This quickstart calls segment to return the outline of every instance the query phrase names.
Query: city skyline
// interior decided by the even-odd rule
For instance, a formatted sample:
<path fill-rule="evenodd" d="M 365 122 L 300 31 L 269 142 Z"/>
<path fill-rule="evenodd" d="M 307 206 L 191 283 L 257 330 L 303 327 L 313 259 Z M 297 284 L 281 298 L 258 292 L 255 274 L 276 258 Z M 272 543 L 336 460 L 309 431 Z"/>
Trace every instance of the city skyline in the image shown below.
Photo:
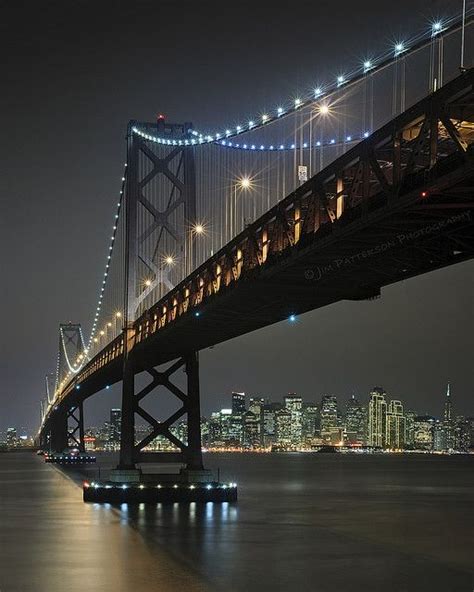
<path fill-rule="evenodd" d="M 396 399 L 381 386 L 374 386 L 364 397 L 352 395 L 345 397 L 324 394 L 319 398 L 308 400 L 296 393 L 288 393 L 277 399 L 233 391 L 220 410 L 213 410 L 206 416 L 202 416 L 201 427 L 204 447 L 240 446 L 249 449 L 305 449 L 324 444 L 354 447 L 367 447 L 432 451 L 467 451 L 469 447 L 474 448 L 474 418 L 466 416 L 457 406 L 448 382 L 444 396 L 442 414 L 423 413 L 412 407 L 408 401 Z M 111 408 L 109 418 L 102 427 L 86 424 L 86 445 L 95 449 L 95 440 L 104 442 L 105 450 L 117 450 L 120 445 L 121 408 Z M 11 427 L 5 432 L 0 432 L 0 444 L 27 446 L 31 441 L 16 428 Z M 186 422 L 177 422 L 172 429 L 180 438 L 186 438 Z M 137 423 L 137 433 L 148 434 L 147 425 Z M 157 447 L 167 443 L 157 440 Z"/>

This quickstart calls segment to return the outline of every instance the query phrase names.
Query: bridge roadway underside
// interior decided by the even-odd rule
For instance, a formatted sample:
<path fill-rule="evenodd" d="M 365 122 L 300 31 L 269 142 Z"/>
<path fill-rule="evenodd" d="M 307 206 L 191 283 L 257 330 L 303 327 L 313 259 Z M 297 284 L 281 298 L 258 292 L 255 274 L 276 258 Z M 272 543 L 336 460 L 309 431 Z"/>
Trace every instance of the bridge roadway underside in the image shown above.
<path fill-rule="evenodd" d="M 371 200 L 371 206 L 363 213 L 353 212 L 351 218 L 323 226 L 310 240 L 289 248 L 275 258 L 204 301 L 198 317 L 191 310 L 133 348 L 133 359 L 137 372 L 174 360 L 189 351 L 200 350 L 299 314 L 343 300 L 363 300 L 379 296 L 381 288 L 407 278 L 472 258 L 474 254 L 474 175 L 472 154 L 461 165 L 436 178 L 436 182 L 424 184 L 388 202 L 378 203 L 376 198 Z M 66 397 L 69 406 L 122 379 L 122 359 L 118 358 L 81 383 L 80 389 Z"/>

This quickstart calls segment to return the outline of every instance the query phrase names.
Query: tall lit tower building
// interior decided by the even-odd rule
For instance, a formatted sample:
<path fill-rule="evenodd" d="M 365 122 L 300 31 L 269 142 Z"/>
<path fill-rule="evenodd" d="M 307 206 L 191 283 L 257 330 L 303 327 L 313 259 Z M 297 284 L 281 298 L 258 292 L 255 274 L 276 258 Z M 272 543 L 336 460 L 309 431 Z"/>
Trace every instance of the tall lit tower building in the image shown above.
<path fill-rule="evenodd" d="M 365 444 L 366 440 L 367 424 L 366 409 L 361 405 L 356 397 L 353 395 L 347 402 L 345 416 L 345 439 L 348 444 L 360 446 Z"/>
<path fill-rule="evenodd" d="M 373 391 L 369 395 L 368 422 L 368 445 L 375 447 L 384 447 L 386 443 L 386 431 L 387 409 L 387 405 L 385 397 L 386 394 L 382 387 L 374 387 Z"/>
<path fill-rule="evenodd" d="M 405 445 L 405 417 L 402 403 L 397 400 L 392 400 L 389 404 L 387 413 L 386 426 L 386 445 L 393 449 L 403 449 Z"/>
<path fill-rule="evenodd" d="M 453 414 L 453 408 L 451 395 L 450 390 L 450 383 L 448 382 L 445 400 L 444 409 L 444 427 L 446 438 L 446 446 L 447 450 L 455 450 L 455 424 Z"/>
<path fill-rule="evenodd" d="M 232 392 L 232 414 L 243 415 L 246 411 L 245 393 Z"/>
<path fill-rule="evenodd" d="M 296 446 L 300 445 L 302 440 L 302 412 L 303 402 L 301 397 L 293 393 L 291 393 L 284 397 L 284 404 L 285 408 L 291 415 L 291 443 Z"/>
<path fill-rule="evenodd" d="M 117 408 L 110 409 L 110 441 L 116 443 L 120 442 L 121 432 L 121 418 L 122 416 L 121 409 Z"/>
<path fill-rule="evenodd" d="M 320 434 L 323 441 L 328 444 L 338 444 L 341 440 L 341 430 L 338 419 L 338 408 L 336 395 L 324 395 L 321 400 L 320 415 Z"/>

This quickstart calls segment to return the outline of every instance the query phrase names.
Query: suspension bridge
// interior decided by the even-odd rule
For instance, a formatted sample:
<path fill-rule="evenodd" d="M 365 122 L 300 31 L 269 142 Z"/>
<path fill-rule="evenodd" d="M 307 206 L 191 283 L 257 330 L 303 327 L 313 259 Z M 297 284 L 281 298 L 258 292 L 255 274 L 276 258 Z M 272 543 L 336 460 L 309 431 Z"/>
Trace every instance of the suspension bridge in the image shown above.
<path fill-rule="evenodd" d="M 126 162 L 116 203 L 103 277 L 87 340 L 79 324 L 60 324 L 56 373 L 47 377 L 38 438 L 41 448 L 59 451 L 72 446 L 84 450 L 83 401 L 122 381 L 122 413 L 120 461 L 110 480 L 123 488 L 145 487 L 140 468 L 146 463 L 183 463 L 182 480 L 198 495 L 200 483 L 210 483 L 201 455 L 199 372 L 198 351 L 282 320 L 294 321 L 299 314 L 342 300 L 361 300 L 379 297 L 384 286 L 474 257 L 474 69 L 469 67 L 472 51 L 472 14 L 463 17 L 432 23 L 428 30 L 410 40 L 400 41 L 377 57 L 368 58 L 351 71 L 345 72 L 274 108 L 210 132 L 201 132 L 189 122 L 175 125 L 159 114 L 155 122 L 130 121 L 127 132 Z M 161 386 L 178 399 L 178 409 L 165 420 L 158 420 L 144 405 L 144 399 Z M 175 452 L 155 452 L 149 446 L 158 435 L 172 443 Z M 148 435 L 138 442 L 135 436 L 136 417 L 150 425 Z M 187 441 L 180 441 L 172 426 L 185 417 L 187 422 Z M 172 376 L 182 368 L 186 374 L 186 389 L 178 386 Z M 150 376 L 147 386 L 137 389 L 136 377 L 143 372 Z M 131 495 L 108 484 L 108 497 Z"/>

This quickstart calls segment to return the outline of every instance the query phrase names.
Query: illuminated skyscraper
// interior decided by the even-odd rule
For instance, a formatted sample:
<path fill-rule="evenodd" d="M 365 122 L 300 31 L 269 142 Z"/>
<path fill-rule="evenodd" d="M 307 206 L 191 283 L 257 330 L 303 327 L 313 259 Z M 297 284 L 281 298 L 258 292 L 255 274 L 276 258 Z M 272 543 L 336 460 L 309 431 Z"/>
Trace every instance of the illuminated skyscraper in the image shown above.
<path fill-rule="evenodd" d="M 275 411 L 275 428 L 276 444 L 281 447 L 287 447 L 291 446 L 292 440 L 291 425 L 291 421 L 292 417 L 290 412 L 285 408 Z"/>
<path fill-rule="evenodd" d="M 392 449 L 403 449 L 405 445 L 405 418 L 403 410 L 403 406 L 401 402 L 397 400 L 390 401 L 387 413 L 386 430 L 386 445 Z"/>
<path fill-rule="evenodd" d="M 449 423 L 452 419 L 452 403 L 450 393 L 450 383 L 448 383 L 447 388 L 445 403 L 444 410 L 444 421 Z"/>
<path fill-rule="evenodd" d="M 444 412 L 444 427 L 446 435 L 446 450 L 455 450 L 455 424 L 453 414 L 453 408 L 451 395 L 450 390 L 450 383 L 448 383 L 446 395 L 445 399 Z"/>
<path fill-rule="evenodd" d="M 414 422 L 417 415 L 414 411 L 408 410 L 405 414 L 405 447 L 409 449 L 414 448 Z"/>
<path fill-rule="evenodd" d="M 320 417 L 320 431 L 321 437 L 326 444 L 338 444 L 341 440 L 341 429 L 339 425 L 338 415 L 337 398 L 333 395 L 324 395 L 321 400 Z"/>
<path fill-rule="evenodd" d="M 379 387 L 374 387 L 373 391 L 370 394 L 368 412 L 368 445 L 375 447 L 384 447 L 386 443 L 386 427 L 387 405 L 383 388 Z"/>
<path fill-rule="evenodd" d="M 263 446 L 264 422 L 264 415 L 263 411 L 266 402 L 264 398 L 258 397 L 253 397 L 249 399 L 249 411 L 251 411 L 258 420 L 259 424 L 260 424 L 259 431 L 260 442 L 259 442 L 258 446 Z"/>
<path fill-rule="evenodd" d="M 246 410 L 245 393 L 232 392 L 232 414 L 238 414 L 243 415 Z"/>
<path fill-rule="evenodd" d="M 303 406 L 302 398 L 294 393 L 291 393 L 284 397 L 284 404 L 285 408 L 291 415 L 291 442 L 293 446 L 298 446 L 301 444 L 302 436 L 302 404 Z"/>
<path fill-rule="evenodd" d="M 266 447 L 270 447 L 274 444 L 276 440 L 276 436 L 275 415 L 276 411 L 281 408 L 281 404 L 275 403 L 266 403 L 263 408 L 263 445 Z"/>
<path fill-rule="evenodd" d="M 302 438 L 303 444 L 311 445 L 316 435 L 316 431 L 318 424 L 319 417 L 319 413 L 318 406 L 313 403 L 308 403 L 303 405 L 302 418 Z"/>
<path fill-rule="evenodd" d="M 353 395 L 347 402 L 346 406 L 345 421 L 345 441 L 350 445 L 356 445 L 358 446 L 365 445 L 367 436 L 367 416 L 365 407 L 360 404 L 357 398 Z"/>
<path fill-rule="evenodd" d="M 261 429 L 261 421 L 260 416 L 256 414 L 249 410 L 243 416 L 243 438 L 244 446 L 251 448 L 260 448 L 262 440 Z"/>
<path fill-rule="evenodd" d="M 437 420 L 436 421 L 433 426 L 433 450 L 437 452 L 442 452 L 446 451 L 447 447 L 446 432 L 444 422 Z"/>
<path fill-rule="evenodd" d="M 121 432 L 121 415 L 122 417 L 121 409 L 115 408 L 110 410 L 110 434 L 109 439 L 111 442 L 118 443 L 120 442 Z"/>

